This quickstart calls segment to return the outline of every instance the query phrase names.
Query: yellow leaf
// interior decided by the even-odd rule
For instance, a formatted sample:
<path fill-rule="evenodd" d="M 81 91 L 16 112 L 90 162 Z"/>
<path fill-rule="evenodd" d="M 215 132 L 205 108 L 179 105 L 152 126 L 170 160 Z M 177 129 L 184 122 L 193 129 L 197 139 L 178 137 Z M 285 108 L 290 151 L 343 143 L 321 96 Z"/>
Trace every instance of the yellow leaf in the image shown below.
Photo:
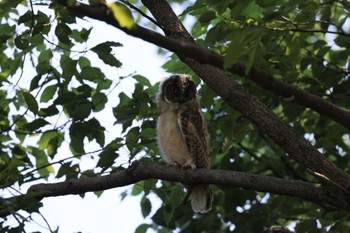
<path fill-rule="evenodd" d="M 121 3 L 115 2 L 111 4 L 109 4 L 109 6 L 110 8 L 116 20 L 117 20 L 121 27 L 126 27 L 124 28 L 132 29 L 135 24 L 133 17 L 130 10 L 123 4 Z"/>

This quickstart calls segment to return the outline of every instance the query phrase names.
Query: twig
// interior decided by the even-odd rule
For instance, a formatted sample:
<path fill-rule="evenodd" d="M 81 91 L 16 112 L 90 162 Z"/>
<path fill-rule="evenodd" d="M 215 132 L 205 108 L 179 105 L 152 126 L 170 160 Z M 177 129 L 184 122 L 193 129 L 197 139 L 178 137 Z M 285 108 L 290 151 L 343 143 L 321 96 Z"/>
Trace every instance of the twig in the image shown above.
<path fill-rule="evenodd" d="M 133 5 L 127 0 L 118 0 L 128 6 L 140 14 L 144 17 L 148 19 L 150 21 L 156 25 L 160 28 L 162 28 L 160 24 L 158 24 L 158 22 L 151 17 L 149 16 L 141 10 Z"/>

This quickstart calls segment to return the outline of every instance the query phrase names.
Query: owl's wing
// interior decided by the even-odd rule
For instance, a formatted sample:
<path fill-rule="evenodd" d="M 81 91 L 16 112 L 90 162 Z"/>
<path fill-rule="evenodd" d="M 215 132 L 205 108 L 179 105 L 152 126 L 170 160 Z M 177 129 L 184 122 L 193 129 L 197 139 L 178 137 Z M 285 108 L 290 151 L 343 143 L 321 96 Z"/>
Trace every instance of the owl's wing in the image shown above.
<path fill-rule="evenodd" d="M 202 114 L 199 108 L 196 104 L 189 104 L 184 106 L 183 110 L 179 112 L 178 123 L 184 139 L 191 154 L 194 165 L 198 168 L 209 168 L 208 155 L 208 150 L 207 131 L 206 124 Z"/>

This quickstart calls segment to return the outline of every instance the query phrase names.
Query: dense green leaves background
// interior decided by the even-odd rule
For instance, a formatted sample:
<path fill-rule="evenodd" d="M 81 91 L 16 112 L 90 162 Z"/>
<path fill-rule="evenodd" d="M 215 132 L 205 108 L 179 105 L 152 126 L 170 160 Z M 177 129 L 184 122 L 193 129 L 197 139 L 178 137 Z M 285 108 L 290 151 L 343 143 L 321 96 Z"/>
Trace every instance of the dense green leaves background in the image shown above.
<path fill-rule="evenodd" d="M 0 9 L 0 189 L 21 189 L 22 185 L 51 177 L 66 179 L 92 177 L 122 169 L 134 159 L 155 163 L 162 162 L 157 148 L 155 126 L 158 113 L 153 99 L 159 87 L 149 82 L 150 78 L 137 74 L 126 78 L 134 79 L 134 90 L 132 94 L 121 92 L 118 101 L 113 102 L 114 122 L 122 127 L 122 134 L 110 142 L 105 140 L 106 129 L 96 117 L 96 113 L 105 111 L 108 107 L 108 97 L 125 77 L 118 79 L 107 75 L 102 67 L 95 66 L 85 54 L 93 54 L 108 66 L 117 69 L 129 61 L 119 60 L 113 53 L 123 45 L 117 41 L 108 40 L 93 47 L 87 47 L 91 31 L 99 29 L 80 26 L 81 15 L 75 15 L 66 8 L 49 0 L 45 9 L 35 2 L 11 1 L 1 1 Z M 183 10 L 179 18 L 186 20 L 191 16 L 194 22 L 189 29 L 198 44 L 226 56 L 224 66 L 228 67 L 239 60 L 247 63 L 247 71 L 253 66 L 259 67 L 276 78 L 294 85 L 346 109 L 350 109 L 350 82 L 349 78 L 350 36 L 349 3 L 345 1 L 322 1 L 314 0 L 292 1 L 236 0 L 224 1 L 198 0 Z M 349 232 L 349 212 L 337 211 L 298 199 L 244 190 L 239 188 L 213 187 L 215 198 L 212 211 L 205 215 L 193 215 L 189 205 L 182 204 L 185 193 L 181 185 L 163 181 L 147 180 L 134 184 L 130 195 L 142 197 L 140 203 L 142 216 L 152 218 L 152 224 L 142 224 L 135 231 L 139 233 L 152 229 L 161 232 L 171 232 L 175 230 L 185 232 L 261 232 L 264 226 L 277 225 L 290 226 L 298 232 Z M 164 60 L 164 69 L 170 73 L 190 73 L 199 87 L 202 107 L 209 128 L 211 164 L 213 168 L 249 172 L 288 179 L 315 181 L 304 169 L 238 112 L 231 108 L 199 79 L 193 72 L 170 53 Z M 348 130 L 328 118 L 270 93 L 243 78 L 233 75 L 231 76 L 256 96 L 286 122 L 308 140 L 328 158 L 349 173 L 350 138 Z M 20 219 L 17 225 L 9 226 L 6 218 L 0 218 L 0 232 L 21 231 L 28 219 Z M 95 169 L 81 170 L 79 163 L 82 156 L 90 156 L 96 163 Z M 29 214 L 39 211 L 39 205 L 31 205 L 29 195 L 26 200 L 16 202 Z M 162 202 L 161 207 L 151 216 L 152 205 L 149 194 L 155 194 Z M 69 145 L 70 154 L 63 158 L 57 153 L 64 144 Z M 129 154 L 128 161 L 118 162 L 121 148 Z M 145 18 L 133 12 L 137 22 L 152 27 Z M 35 68 L 36 74 L 32 77 L 24 76 L 29 66 Z M 93 153 L 85 149 L 91 143 L 97 144 L 99 149 Z M 17 83 L 24 78 L 30 80 L 27 86 L 21 86 Z M 144 9 L 139 1 L 131 1 L 135 6 Z M 0 207 L 9 207 L 12 203 L 3 203 L 0 199 Z"/>

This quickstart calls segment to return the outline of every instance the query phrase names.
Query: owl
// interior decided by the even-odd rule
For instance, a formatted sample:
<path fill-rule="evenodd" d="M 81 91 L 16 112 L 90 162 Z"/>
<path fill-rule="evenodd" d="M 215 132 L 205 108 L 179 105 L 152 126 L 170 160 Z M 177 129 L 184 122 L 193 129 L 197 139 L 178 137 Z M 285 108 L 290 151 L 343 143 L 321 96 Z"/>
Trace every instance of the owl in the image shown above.
<path fill-rule="evenodd" d="M 165 162 L 171 165 L 180 166 L 184 168 L 209 168 L 208 145 L 208 136 L 206 124 L 201 111 L 199 101 L 197 95 L 196 87 L 190 75 L 183 74 L 174 75 L 164 80 L 160 83 L 160 90 L 156 97 L 157 104 L 160 114 L 157 123 L 158 143 L 160 151 Z M 193 211 L 197 213 L 205 213 L 211 210 L 213 195 L 209 185 L 197 185 L 189 188 L 189 197 Z"/>

